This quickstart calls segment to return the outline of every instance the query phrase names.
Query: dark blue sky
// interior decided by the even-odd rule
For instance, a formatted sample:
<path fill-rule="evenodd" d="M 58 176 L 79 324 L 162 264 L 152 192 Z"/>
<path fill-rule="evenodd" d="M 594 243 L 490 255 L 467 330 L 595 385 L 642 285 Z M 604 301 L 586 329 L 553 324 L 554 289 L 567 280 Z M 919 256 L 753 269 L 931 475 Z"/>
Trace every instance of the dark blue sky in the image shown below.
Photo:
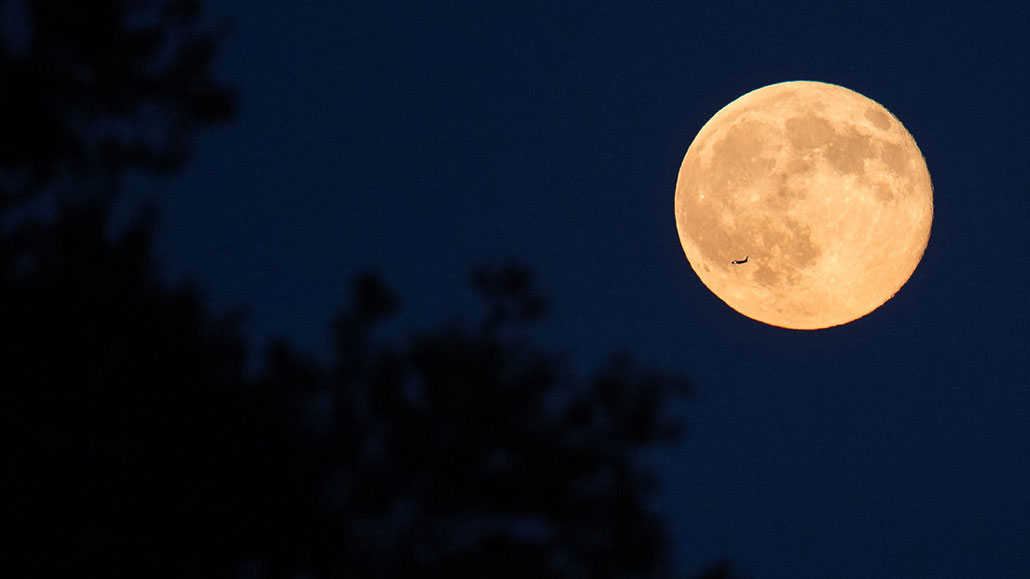
<path fill-rule="evenodd" d="M 436 2 L 297 2 L 210 0 L 211 11 L 236 22 L 219 63 L 220 76 L 242 91 L 236 123 L 203 136 L 188 171 L 166 182 L 135 181 L 137 196 L 158 196 L 163 211 L 158 248 L 170 278 L 195 277 L 219 307 L 245 305 L 256 343 L 280 333 L 312 352 L 326 352 L 326 320 L 346 300 L 350 276 L 372 265 L 395 287 L 405 304 L 405 325 L 425 326 L 451 315 L 477 312 L 465 282 L 470 265 L 512 257 L 531 265 L 552 301 L 552 314 L 538 334 L 584 370 L 611 351 L 626 349 L 650 365 L 685 372 L 696 384 L 685 444 L 661 454 L 662 507 L 672 526 L 676 561 L 686 570 L 726 555 L 751 577 L 1030 577 L 1030 386 L 1027 160 L 1030 10 L 1025 3 L 778 3 L 548 3 Z M 677 170 L 691 139 L 710 116 L 741 94 L 771 83 L 801 78 L 845 85 L 885 105 L 909 129 L 924 153 L 935 187 L 935 219 L 926 256 L 903 290 L 877 312 L 846 326 L 812 333 L 772 328 L 742 317 L 709 293 L 693 273 L 678 244 L 672 208 Z"/>

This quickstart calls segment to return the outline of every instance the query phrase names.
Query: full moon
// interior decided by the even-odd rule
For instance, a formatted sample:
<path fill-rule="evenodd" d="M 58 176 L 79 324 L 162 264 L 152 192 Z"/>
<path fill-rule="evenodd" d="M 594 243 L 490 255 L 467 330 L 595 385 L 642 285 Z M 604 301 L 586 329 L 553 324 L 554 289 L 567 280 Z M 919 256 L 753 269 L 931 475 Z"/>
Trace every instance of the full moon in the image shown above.
<path fill-rule="evenodd" d="M 797 81 L 770 85 L 747 93 L 717 112 L 701 129 L 689 147 L 679 171 L 675 197 L 675 215 L 679 239 L 692 269 L 712 292 L 737 312 L 766 324 L 794 329 L 820 329 L 848 323 L 878 309 L 904 285 L 919 263 L 929 240 L 933 211 L 932 185 L 925 161 L 914 140 L 901 122 L 877 102 L 844 87 L 819 82 Z"/>

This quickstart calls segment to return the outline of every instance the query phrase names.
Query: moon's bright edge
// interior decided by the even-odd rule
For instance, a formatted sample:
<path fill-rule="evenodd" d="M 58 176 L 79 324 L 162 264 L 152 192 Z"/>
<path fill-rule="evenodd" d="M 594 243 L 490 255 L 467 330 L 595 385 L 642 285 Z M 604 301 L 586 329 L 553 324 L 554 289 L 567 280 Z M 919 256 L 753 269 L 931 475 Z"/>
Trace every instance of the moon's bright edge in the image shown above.
<path fill-rule="evenodd" d="M 723 108 L 704 125 L 688 149 L 679 172 L 675 198 L 675 215 L 680 240 L 689 263 L 705 285 L 729 306 L 750 318 L 772 325 L 796 329 L 818 329 L 844 324 L 870 313 L 891 298 L 912 275 L 928 243 L 933 213 L 932 186 L 925 160 L 912 137 L 899 120 L 878 103 L 844 87 L 819 82 L 797 81 L 770 85 L 748 93 Z M 748 263 L 732 264 L 749 256 Z"/>

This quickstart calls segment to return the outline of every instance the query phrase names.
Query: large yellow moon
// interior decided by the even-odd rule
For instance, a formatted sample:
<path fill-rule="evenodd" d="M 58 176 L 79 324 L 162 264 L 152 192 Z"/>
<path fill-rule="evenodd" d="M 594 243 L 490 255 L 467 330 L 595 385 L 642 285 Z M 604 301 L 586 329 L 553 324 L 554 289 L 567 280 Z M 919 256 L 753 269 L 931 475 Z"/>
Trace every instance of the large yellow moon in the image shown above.
<path fill-rule="evenodd" d="M 747 93 L 717 112 L 702 128 L 689 147 L 679 172 L 675 196 L 675 217 L 680 240 L 691 267 L 710 290 L 737 312 L 766 324 L 795 329 L 818 329 L 844 324 L 868 314 L 890 299 L 912 275 L 928 243 L 933 213 L 932 185 L 925 161 L 914 140 L 902 123 L 877 102 L 844 87 L 820 82 L 798 81 L 774 84 Z"/>

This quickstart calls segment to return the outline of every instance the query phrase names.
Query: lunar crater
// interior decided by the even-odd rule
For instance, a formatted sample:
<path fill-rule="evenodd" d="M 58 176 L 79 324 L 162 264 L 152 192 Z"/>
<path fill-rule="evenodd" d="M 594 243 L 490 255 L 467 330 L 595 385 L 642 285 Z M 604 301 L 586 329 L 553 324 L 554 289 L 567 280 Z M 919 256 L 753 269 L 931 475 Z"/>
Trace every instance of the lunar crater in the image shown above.
<path fill-rule="evenodd" d="M 864 114 L 865 118 L 871 122 L 873 126 L 882 131 L 890 130 L 891 125 L 890 116 L 881 111 L 875 107 L 868 107 Z"/>

